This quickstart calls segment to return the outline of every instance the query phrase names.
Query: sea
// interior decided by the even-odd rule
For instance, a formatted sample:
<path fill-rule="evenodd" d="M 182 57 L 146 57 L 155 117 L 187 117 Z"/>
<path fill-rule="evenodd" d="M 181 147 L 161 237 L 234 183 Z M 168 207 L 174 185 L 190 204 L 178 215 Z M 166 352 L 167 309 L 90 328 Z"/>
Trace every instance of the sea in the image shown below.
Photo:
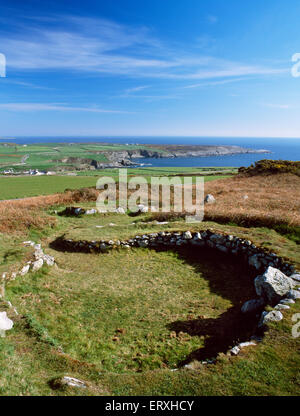
<path fill-rule="evenodd" d="M 161 137 L 155 136 L 128 136 L 110 137 L 106 136 L 88 137 L 46 137 L 21 137 L 9 138 L 12 142 L 21 144 L 54 143 L 100 143 L 141 144 L 145 145 L 149 144 L 164 145 L 234 145 L 254 149 L 265 149 L 272 153 L 254 154 L 241 154 L 221 156 L 193 157 L 179 158 L 145 159 L 135 159 L 136 162 L 144 164 L 144 166 L 163 167 L 236 167 L 244 166 L 247 167 L 259 160 L 263 159 L 284 160 L 300 161 L 300 138 L 270 138 L 206 137 L 181 137 L 177 136 L 169 137 L 165 136 Z M 5 142 L 9 139 L 1 139 Z"/>

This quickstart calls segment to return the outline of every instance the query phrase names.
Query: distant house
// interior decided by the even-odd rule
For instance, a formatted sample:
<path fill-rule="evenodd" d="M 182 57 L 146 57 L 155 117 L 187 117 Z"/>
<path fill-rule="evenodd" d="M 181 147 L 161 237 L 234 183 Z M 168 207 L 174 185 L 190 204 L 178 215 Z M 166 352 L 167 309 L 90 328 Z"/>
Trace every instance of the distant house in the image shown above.
<path fill-rule="evenodd" d="M 3 172 L 5 175 L 14 174 L 14 170 L 11 168 L 9 169 L 3 171 L 5 172 Z"/>
<path fill-rule="evenodd" d="M 40 172 L 38 169 L 32 169 L 34 170 L 29 170 L 29 174 L 31 175 L 38 176 L 44 175 L 47 173 L 43 171 Z"/>

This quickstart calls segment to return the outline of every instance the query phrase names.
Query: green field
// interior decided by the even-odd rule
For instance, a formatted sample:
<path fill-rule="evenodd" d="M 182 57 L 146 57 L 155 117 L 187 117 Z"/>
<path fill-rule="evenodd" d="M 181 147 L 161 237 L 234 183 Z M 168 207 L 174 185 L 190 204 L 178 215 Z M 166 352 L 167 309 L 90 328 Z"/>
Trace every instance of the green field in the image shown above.
<path fill-rule="evenodd" d="M 62 163 L 60 160 L 67 157 L 74 157 L 94 160 L 102 162 L 108 162 L 104 152 L 127 150 L 150 149 L 146 146 L 136 145 L 90 144 L 66 144 L 62 143 L 36 144 L 21 145 L 12 143 L 0 143 L 0 173 L 7 169 L 12 168 L 15 172 L 22 171 L 29 169 L 50 170 L 54 170 L 60 167 L 66 167 L 66 164 Z M 162 152 L 162 150 L 156 149 L 156 151 Z M 27 160 L 22 160 L 25 156 Z"/>
<path fill-rule="evenodd" d="M 77 189 L 85 187 L 95 187 L 98 178 L 102 176 L 110 176 L 118 179 L 119 175 L 119 169 L 108 169 L 100 172 L 103 174 L 101 176 L 98 170 L 95 175 L 88 175 L 70 176 L 66 175 L 44 176 L 21 176 L 17 177 L 5 176 L 0 176 L 0 200 L 4 200 L 43 195 L 48 195 L 56 193 L 63 192 L 67 189 Z M 226 176 L 214 175 L 209 175 L 209 172 L 193 168 L 178 168 L 178 170 L 165 170 L 161 168 L 143 169 L 132 169 L 128 170 L 128 175 L 134 175 L 144 176 L 148 178 L 153 175 L 158 176 L 173 175 L 177 173 L 200 174 L 198 173 L 205 174 L 204 179 L 207 181 L 214 180 Z"/>

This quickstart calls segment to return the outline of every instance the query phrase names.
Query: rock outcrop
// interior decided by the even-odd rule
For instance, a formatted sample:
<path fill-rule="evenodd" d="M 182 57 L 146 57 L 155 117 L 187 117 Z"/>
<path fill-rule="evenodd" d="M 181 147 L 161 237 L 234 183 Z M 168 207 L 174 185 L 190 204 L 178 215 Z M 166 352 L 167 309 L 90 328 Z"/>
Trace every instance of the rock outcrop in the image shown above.
<path fill-rule="evenodd" d="M 268 302 L 272 305 L 277 303 L 287 295 L 293 287 L 293 283 L 291 279 L 287 277 L 284 273 L 277 269 L 272 267 L 268 267 L 264 274 L 256 277 L 255 282 L 255 287 L 257 295 L 263 297 Z"/>

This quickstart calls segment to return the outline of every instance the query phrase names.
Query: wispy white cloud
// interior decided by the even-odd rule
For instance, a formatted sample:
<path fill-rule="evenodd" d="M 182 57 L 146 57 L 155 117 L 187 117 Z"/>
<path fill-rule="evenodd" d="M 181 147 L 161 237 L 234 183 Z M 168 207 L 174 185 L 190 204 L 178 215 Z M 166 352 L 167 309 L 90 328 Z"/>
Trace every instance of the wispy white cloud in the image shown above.
<path fill-rule="evenodd" d="M 19 112 L 21 111 L 25 112 L 40 111 L 48 111 L 71 112 L 79 112 L 102 113 L 114 113 L 118 114 L 123 113 L 129 114 L 131 113 L 126 111 L 112 110 L 107 110 L 94 107 L 82 107 L 68 106 L 63 104 L 51 103 L 0 103 L 0 109 Z"/>
<path fill-rule="evenodd" d="M 125 95 L 135 94 L 136 93 L 148 88 L 151 88 L 148 86 L 136 86 L 138 87 L 129 88 L 125 90 Z"/>
<path fill-rule="evenodd" d="M 285 104 L 263 103 L 265 104 L 261 104 L 265 107 L 267 107 L 277 109 L 281 109 L 285 110 L 290 109 L 295 107 L 289 104 Z"/>
<path fill-rule="evenodd" d="M 193 80 L 275 74 L 286 70 L 256 65 L 249 65 L 218 58 L 196 54 L 177 47 L 173 50 L 151 34 L 150 30 L 143 26 L 139 27 L 130 27 L 102 19 L 67 16 L 59 16 L 55 18 L 51 16 L 47 25 L 39 19 L 29 20 L 28 25 L 19 29 L 14 35 L 1 33 L 0 38 L 1 50 L 6 54 L 8 71 L 11 68 L 23 71 L 27 70 L 34 71 L 52 70 L 128 76 L 136 78 L 154 78 L 176 80 Z M 210 16 L 212 21 L 217 17 Z"/>
<path fill-rule="evenodd" d="M 147 101 L 166 100 L 180 99 L 181 98 L 179 95 L 173 94 L 166 94 L 164 95 L 161 94 L 157 95 L 138 95 L 126 96 L 126 98 L 130 97 L 132 98 L 139 99 L 143 99 Z M 125 97 L 124 95 L 123 97 Z"/>
<path fill-rule="evenodd" d="M 48 87 L 39 85 L 29 82 L 17 80 L 15 79 L 5 78 L 4 83 L 7 84 L 11 84 L 32 89 L 51 90 L 49 89 L 53 90 L 53 88 Z"/>
<path fill-rule="evenodd" d="M 166 100 L 182 98 L 177 94 L 171 94 L 165 93 L 165 94 L 160 91 L 159 93 L 150 94 L 144 95 L 146 94 L 140 94 L 140 92 L 145 90 L 146 89 L 150 88 L 150 86 L 146 85 L 148 86 L 139 86 L 131 88 L 126 89 L 124 94 L 120 95 L 121 99 L 122 98 L 143 99 L 148 102 L 152 101 L 161 100 Z"/>
<path fill-rule="evenodd" d="M 232 79 L 228 79 L 217 81 L 204 82 L 190 85 L 183 87 L 185 89 L 201 88 L 202 87 L 213 86 L 222 85 L 230 83 L 238 82 L 246 80 L 246 78 L 234 78 Z"/>

